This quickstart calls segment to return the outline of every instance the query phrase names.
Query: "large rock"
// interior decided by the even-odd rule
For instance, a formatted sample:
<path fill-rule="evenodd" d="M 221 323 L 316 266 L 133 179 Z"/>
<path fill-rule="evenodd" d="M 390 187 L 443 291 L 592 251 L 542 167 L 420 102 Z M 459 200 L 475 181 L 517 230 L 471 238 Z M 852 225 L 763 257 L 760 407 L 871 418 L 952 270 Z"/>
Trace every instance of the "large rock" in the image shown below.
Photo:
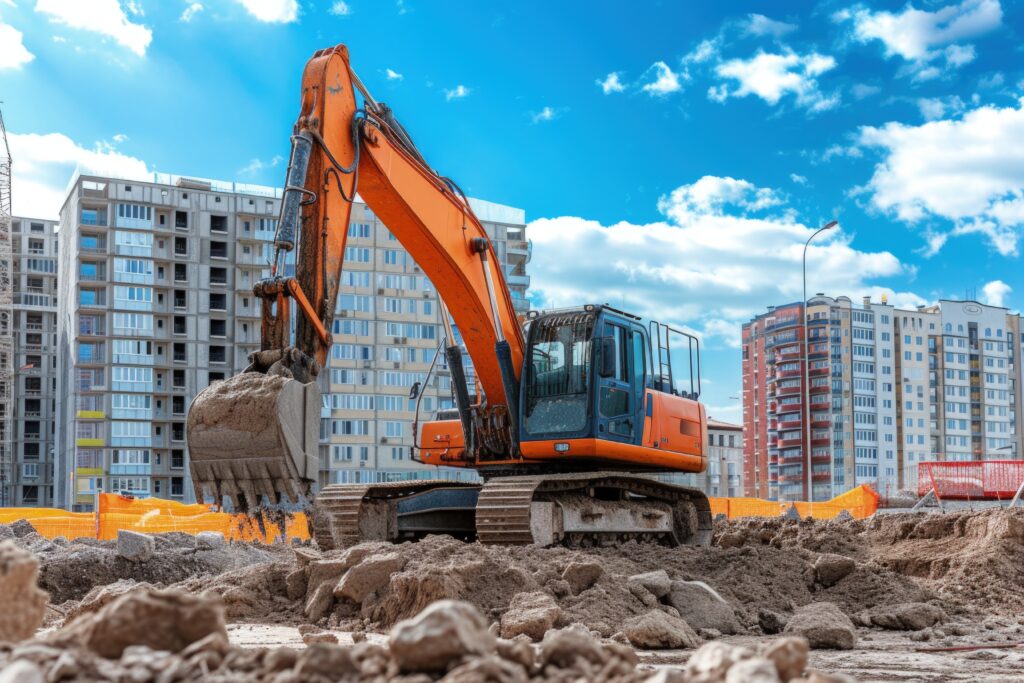
<path fill-rule="evenodd" d="M 52 636 L 56 643 L 65 645 L 77 643 L 105 658 L 117 660 L 128 647 L 141 644 L 158 651 L 180 652 L 189 646 L 213 634 L 227 642 L 223 605 L 219 599 L 210 595 L 196 596 L 177 589 L 134 591 L 122 595 L 93 614 L 84 616 Z"/>
<path fill-rule="evenodd" d="M 195 545 L 196 549 L 209 550 L 223 547 L 226 543 L 224 533 L 213 531 L 203 531 L 196 534 L 195 539 Z"/>
<path fill-rule="evenodd" d="M 348 679 L 350 674 L 355 674 L 358 670 L 352 658 L 350 649 L 327 643 L 312 643 L 298 657 L 295 669 L 296 680 L 310 680 L 311 678 L 331 680 Z"/>
<path fill-rule="evenodd" d="M 841 555 L 828 553 L 822 555 L 815 561 L 814 566 L 815 576 L 818 583 L 826 587 L 830 587 L 848 575 L 855 569 L 856 565 L 855 561 L 851 558 Z"/>
<path fill-rule="evenodd" d="M 562 571 L 562 577 L 569 585 L 572 593 L 577 594 L 593 586 L 601 577 L 604 573 L 604 569 L 601 564 L 594 562 L 572 562 Z"/>
<path fill-rule="evenodd" d="M 561 610 L 553 598 L 545 592 L 538 592 L 519 593 L 514 596 L 507 611 L 501 617 L 500 632 L 501 638 L 510 639 L 520 635 L 525 635 L 535 641 L 541 640 L 546 632 L 552 627 L 561 615 Z"/>
<path fill-rule="evenodd" d="M 827 602 L 816 602 L 800 607 L 789 620 L 785 629 L 786 634 L 805 637 L 812 649 L 851 649 L 855 646 L 857 638 L 853 623 L 835 604 Z"/>
<path fill-rule="evenodd" d="M 713 589 L 704 582 L 696 581 L 673 581 L 667 602 L 677 610 L 682 618 L 694 629 L 713 629 L 725 634 L 735 634 L 743 630 L 733 608 Z"/>
<path fill-rule="evenodd" d="M 925 603 L 903 603 L 891 606 L 880 606 L 857 615 L 859 619 L 864 624 L 892 630 L 903 630 L 918 631 L 934 625 L 945 620 L 946 616 L 942 609 L 933 605 Z"/>
<path fill-rule="evenodd" d="M 119 530 L 117 537 L 117 551 L 120 556 L 131 561 L 141 562 L 151 559 L 155 553 L 156 544 L 154 539 L 151 535 L 125 530 Z"/>
<path fill-rule="evenodd" d="M 755 653 L 747 647 L 730 645 L 721 641 L 713 641 L 703 645 L 687 660 L 685 670 L 689 683 L 719 683 L 724 680 L 729 670 L 738 663 L 754 657 Z"/>
<path fill-rule="evenodd" d="M 632 617 L 623 624 L 622 631 L 632 646 L 647 649 L 663 649 L 694 648 L 701 644 L 700 638 L 688 624 L 683 619 L 672 616 L 660 610 L 653 610 L 644 614 Z"/>
<path fill-rule="evenodd" d="M 562 669 L 573 667 L 581 660 L 593 664 L 601 664 L 606 660 L 607 656 L 601 645 L 590 633 L 586 628 L 579 624 L 575 624 L 563 629 L 549 631 L 545 636 L 541 644 L 538 658 L 539 664 L 542 669 L 550 665 Z"/>
<path fill-rule="evenodd" d="M 35 533 L 35 529 L 30 522 L 25 519 L 19 519 L 9 525 L 10 528 L 14 536 L 18 538 L 22 538 Z"/>
<path fill-rule="evenodd" d="M 730 668 L 725 678 L 725 683 L 780 683 L 781 680 L 773 663 L 764 657 L 755 657 L 741 661 Z"/>
<path fill-rule="evenodd" d="M 670 593 L 672 581 L 665 570 L 657 570 L 650 572 L 636 575 L 629 577 L 629 582 L 634 582 L 644 587 L 658 599 L 663 598 Z"/>
<path fill-rule="evenodd" d="M 763 656 L 772 661 L 781 680 L 785 682 L 802 675 L 807 666 L 809 650 L 808 642 L 804 638 L 796 637 L 784 637 L 771 642 L 763 652 Z"/>
<path fill-rule="evenodd" d="M 328 614 L 334 604 L 334 587 L 329 583 L 325 583 L 320 584 L 317 588 L 308 593 L 304 609 L 304 614 L 311 623 L 315 623 Z"/>
<path fill-rule="evenodd" d="M 32 662 L 23 659 L 17 660 L 0 669 L 0 683 L 44 683 L 46 678 L 38 666 Z"/>
<path fill-rule="evenodd" d="M 405 559 L 397 553 L 388 553 L 381 555 L 374 555 L 366 557 L 360 562 L 346 571 L 339 581 L 334 591 L 334 597 L 341 599 L 346 599 L 356 603 L 361 603 L 369 596 L 388 585 L 392 574 L 401 570 L 405 564 Z"/>
<path fill-rule="evenodd" d="M 432 604 L 413 618 L 401 621 L 392 628 L 389 638 L 390 653 L 402 671 L 411 672 L 426 672 L 443 671 L 452 663 L 467 655 L 484 655 L 494 653 L 497 639 L 489 632 L 487 621 L 475 606 L 465 602 L 450 600 L 442 600 Z"/>
<path fill-rule="evenodd" d="M 0 541 L 0 606 L 0 641 L 16 642 L 31 637 L 42 624 L 48 595 L 38 588 L 39 562 L 31 553 L 21 548 L 13 541 Z"/>

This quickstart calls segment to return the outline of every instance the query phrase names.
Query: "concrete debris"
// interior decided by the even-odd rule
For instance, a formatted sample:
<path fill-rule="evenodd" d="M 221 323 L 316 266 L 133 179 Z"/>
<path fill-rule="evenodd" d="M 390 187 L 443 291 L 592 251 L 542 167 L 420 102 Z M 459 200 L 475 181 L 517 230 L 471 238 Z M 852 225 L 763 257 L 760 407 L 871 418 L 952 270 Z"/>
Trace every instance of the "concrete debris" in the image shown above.
<path fill-rule="evenodd" d="M 819 557 L 814 564 L 815 575 L 819 584 L 826 587 L 832 586 L 851 573 L 856 568 L 856 563 L 852 558 L 841 555 L 831 553 L 827 553 Z"/>
<path fill-rule="evenodd" d="M 696 629 L 713 629 L 723 634 L 735 634 L 741 632 L 742 628 L 736 616 L 735 611 L 715 590 L 702 581 L 672 581 L 668 602 L 690 626 Z"/>
<path fill-rule="evenodd" d="M 572 562 L 564 568 L 561 576 L 569 585 L 570 589 L 573 594 L 578 594 L 594 585 L 600 579 L 604 573 L 604 568 L 599 562 Z"/>
<path fill-rule="evenodd" d="M 0 542 L 0 595 L 2 599 L 0 606 L 0 642 L 15 642 L 30 638 L 42 624 L 48 597 L 46 593 L 38 588 L 39 561 L 31 554 L 9 540 Z"/>
<path fill-rule="evenodd" d="M 223 532 L 204 531 L 196 534 L 195 539 L 195 547 L 200 550 L 206 550 L 220 548 L 224 546 L 226 542 Z"/>
<path fill-rule="evenodd" d="M 465 602 L 445 600 L 435 603 L 415 617 L 398 623 L 391 631 L 389 642 L 392 654 L 402 671 L 413 672 L 443 671 L 452 662 L 469 655 L 485 655 L 493 653 L 496 648 L 495 638 L 489 631 L 487 622 L 476 608 Z"/>
<path fill-rule="evenodd" d="M 117 551 L 120 556 L 130 561 L 137 562 L 149 561 L 155 554 L 156 546 L 155 540 L 151 535 L 125 530 L 119 530 L 117 537 Z"/>
<path fill-rule="evenodd" d="M 934 605 L 925 603 L 904 603 L 886 607 L 878 607 L 864 612 L 858 615 L 858 622 L 865 626 L 894 630 L 919 631 L 942 622 L 946 620 L 946 614 L 942 609 Z"/>
<path fill-rule="evenodd" d="M 671 586 L 672 582 L 668 574 L 664 569 L 631 576 L 629 580 L 638 584 L 646 589 L 658 599 L 666 597 L 671 590 Z"/>
<path fill-rule="evenodd" d="M 784 633 L 804 637 L 812 648 L 842 649 L 849 650 L 856 645 L 857 638 L 854 624 L 835 604 L 827 602 L 817 602 L 798 608 L 785 627 Z"/>
<path fill-rule="evenodd" d="M 644 614 L 630 618 L 623 625 L 622 630 L 629 642 L 636 647 L 648 649 L 661 649 L 694 648 L 701 644 L 701 640 L 687 622 L 677 616 L 673 616 L 661 610 L 653 610 Z"/>
<path fill-rule="evenodd" d="M 534 641 L 538 641 L 542 639 L 547 631 L 552 628 L 561 615 L 561 610 L 554 598 L 541 590 L 527 593 L 520 593 L 513 597 L 509 609 L 501 616 L 500 625 L 500 634 L 502 638 L 511 639 L 521 635 L 525 636 Z"/>
<path fill-rule="evenodd" d="M 802 675 L 807 666 L 809 650 L 809 644 L 806 639 L 799 637 L 784 637 L 771 642 L 764 650 L 763 655 L 774 664 L 779 678 L 784 682 L 789 681 Z"/>

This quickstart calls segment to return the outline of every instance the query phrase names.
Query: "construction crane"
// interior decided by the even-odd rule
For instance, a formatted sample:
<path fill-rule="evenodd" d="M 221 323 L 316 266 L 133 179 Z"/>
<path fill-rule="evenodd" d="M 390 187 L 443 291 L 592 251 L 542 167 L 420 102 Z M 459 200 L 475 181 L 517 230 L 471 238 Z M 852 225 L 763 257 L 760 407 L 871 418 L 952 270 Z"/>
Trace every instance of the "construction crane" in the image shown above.
<path fill-rule="evenodd" d="M 357 192 L 431 279 L 439 296 L 445 358 L 451 373 L 454 408 L 414 427 L 414 458 L 425 464 L 477 470 L 484 484 L 438 480 L 325 486 L 314 499 L 313 535 L 322 548 L 340 547 L 368 539 L 399 540 L 443 532 L 488 543 L 583 545 L 641 539 L 671 544 L 710 544 L 712 522 L 709 503 L 703 492 L 659 481 L 652 473 L 704 471 L 707 418 L 699 400 L 699 345 L 694 336 L 601 304 L 533 314 L 520 321 L 491 241 L 459 186 L 431 168 L 388 106 L 374 99 L 351 68 L 347 49 L 341 45 L 316 52 L 304 69 L 299 117 L 295 124 L 270 277 L 253 287 L 262 304 L 261 347 L 242 374 L 210 386 L 196 397 L 188 414 L 187 433 L 192 478 L 199 498 L 231 499 L 236 510 L 307 497 L 318 474 L 321 395 L 315 379 L 327 361 L 351 210 Z M 475 391 L 469 390 L 456 328 L 476 373 Z M 295 276 L 286 278 L 284 264 L 294 256 Z"/>

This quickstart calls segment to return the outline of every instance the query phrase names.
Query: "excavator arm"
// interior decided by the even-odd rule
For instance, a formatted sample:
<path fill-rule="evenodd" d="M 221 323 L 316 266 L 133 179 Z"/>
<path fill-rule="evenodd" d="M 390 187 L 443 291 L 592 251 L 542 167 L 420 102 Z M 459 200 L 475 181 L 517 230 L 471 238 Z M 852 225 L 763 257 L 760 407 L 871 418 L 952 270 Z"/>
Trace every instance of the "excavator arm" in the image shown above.
<path fill-rule="evenodd" d="M 200 500 L 208 489 L 218 501 L 226 494 L 242 509 L 266 495 L 273 500 L 306 494 L 319 466 L 317 435 L 309 427 L 319 423 L 319 394 L 313 381 L 327 361 L 352 207 L 357 192 L 410 254 L 438 291 L 440 307 L 467 455 L 490 451 L 515 454 L 519 448 L 516 414 L 525 340 L 502 269 L 485 230 L 457 185 L 431 169 L 386 105 L 376 102 L 351 70 L 347 49 L 341 45 L 317 52 L 304 69 L 300 112 L 294 131 L 270 278 L 259 282 L 253 290 L 262 300 L 261 351 L 252 355 L 247 373 L 210 387 L 194 400 L 187 423 L 193 479 Z M 471 405 L 451 324 L 455 325 L 472 362 L 483 395 Z M 258 438 L 245 415 L 224 418 L 226 401 L 266 422 Z M 258 382 L 250 373 L 268 376 L 272 389 Z M 282 461 L 271 456 L 275 448 L 290 455 Z M 294 277 L 286 276 L 294 252 Z M 363 93 L 363 107 L 358 107 L 356 89 Z M 290 343 L 293 314 L 295 335 Z"/>

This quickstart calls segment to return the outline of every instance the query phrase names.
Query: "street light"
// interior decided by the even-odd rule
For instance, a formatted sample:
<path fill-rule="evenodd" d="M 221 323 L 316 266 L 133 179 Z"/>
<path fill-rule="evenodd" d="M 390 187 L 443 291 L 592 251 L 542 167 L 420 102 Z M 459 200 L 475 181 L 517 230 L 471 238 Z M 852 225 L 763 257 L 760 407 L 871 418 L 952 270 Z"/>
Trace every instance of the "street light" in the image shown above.
<path fill-rule="evenodd" d="M 807 239 L 803 251 L 803 309 L 802 313 L 803 321 L 803 340 L 805 381 L 804 404 L 804 422 L 803 429 L 805 436 L 806 470 L 806 481 L 808 501 L 813 503 L 810 408 L 809 340 L 808 336 L 807 311 L 807 291 L 806 272 L 807 250 L 812 240 L 820 234 L 837 226 L 839 221 L 833 220 L 817 230 Z"/>

